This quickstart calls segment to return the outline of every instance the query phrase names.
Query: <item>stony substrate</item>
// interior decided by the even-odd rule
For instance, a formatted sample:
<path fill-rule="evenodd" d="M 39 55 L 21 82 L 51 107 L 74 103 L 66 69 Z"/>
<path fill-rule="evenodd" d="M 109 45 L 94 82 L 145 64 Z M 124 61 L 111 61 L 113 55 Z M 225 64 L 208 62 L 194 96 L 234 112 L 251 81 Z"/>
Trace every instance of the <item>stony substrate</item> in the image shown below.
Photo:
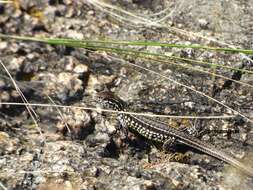
<path fill-rule="evenodd" d="M 127 138 L 116 132 L 117 123 L 113 114 L 102 114 L 96 111 L 78 109 L 73 106 L 95 106 L 93 99 L 94 92 L 105 88 L 109 89 L 128 102 L 131 110 L 180 115 L 212 115 L 224 113 L 231 114 L 228 110 L 191 91 L 154 74 L 129 65 L 128 61 L 156 71 L 160 74 L 200 90 L 252 118 L 253 102 L 252 88 L 230 83 L 225 80 L 173 65 L 159 64 L 135 58 L 126 58 L 101 52 L 35 43 L 1 40 L 0 45 L 0 59 L 6 66 L 8 70 L 27 99 L 31 103 L 71 105 L 71 108 L 56 109 L 52 107 L 32 107 L 39 118 L 38 122 L 39 130 L 24 106 L 0 105 L 0 181 L 9 189 L 65 189 L 69 190 L 78 189 L 191 189 L 251 189 L 253 182 L 231 167 L 207 155 L 182 147 L 175 153 L 165 153 L 157 146 L 131 133 Z M 122 23 L 85 1 L 41 1 L 21 0 L 12 5 L 0 5 L 0 33 L 29 36 L 64 37 L 80 39 L 96 39 L 105 38 L 125 40 L 155 40 L 168 39 L 169 43 L 192 44 L 203 43 L 199 38 L 193 41 L 189 38 L 176 34 L 164 29 L 151 27 L 135 27 Z M 186 2 L 181 4 L 177 1 L 142 1 L 123 0 L 119 1 L 107 1 L 138 14 L 151 15 L 167 6 L 174 12 L 166 24 L 190 31 L 214 37 L 252 50 L 252 41 L 249 28 L 253 25 L 247 20 L 253 16 L 245 0 L 239 8 L 238 1 L 229 1 L 230 11 L 226 8 L 226 3 L 214 5 L 212 1 L 195 1 L 191 4 Z M 208 133 L 201 140 L 211 143 L 238 158 L 244 158 L 245 163 L 253 165 L 250 159 L 253 148 L 252 124 L 239 117 L 227 120 L 169 120 L 170 125 L 196 126 L 210 130 L 223 130 L 232 129 L 241 133 Z M 215 63 L 230 65 L 240 68 L 252 69 L 252 64 L 242 59 L 240 55 L 204 51 L 172 49 L 149 47 L 148 51 L 208 61 Z M 0 81 L 0 102 L 23 102 L 6 73 L 1 66 Z M 232 72 L 228 70 L 218 69 L 217 73 L 230 77 L 237 77 L 241 81 L 253 84 L 253 75 Z M 187 63 L 175 62 L 183 65 Z M 237 12 L 233 11 L 238 6 Z"/>

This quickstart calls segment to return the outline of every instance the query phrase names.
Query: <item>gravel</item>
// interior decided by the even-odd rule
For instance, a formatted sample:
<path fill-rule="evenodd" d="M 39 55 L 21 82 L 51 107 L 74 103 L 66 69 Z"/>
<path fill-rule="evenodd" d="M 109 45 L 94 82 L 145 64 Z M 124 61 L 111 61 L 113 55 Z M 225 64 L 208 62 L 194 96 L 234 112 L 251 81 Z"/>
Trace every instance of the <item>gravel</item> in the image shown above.
<path fill-rule="evenodd" d="M 78 109 L 74 106 L 94 107 L 93 98 L 95 92 L 104 89 L 109 89 L 128 103 L 131 110 L 173 115 L 211 115 L 232 114 L 232 112 L 206 98 L 168 80 L 161 75 L 185 84 L 209 95 L 239 111 L 252 119 L 253 101 L 252 88 L 228 82 L 227 80 L 177 66 L 187 66 L 187 62 L 175 61 L 171 64 L 158 64 L 154 61 L 143 60 L 136 57 L 129 57 L 75 48 L 9 40 L 0 40 L 0 59 L 5 65 L 30 103 L 68 105 L 72 108 L 38 107 L 33 105 L 38 125 L 37 127 L 25 107 L 20 106 L 0 105 L 0 181 L 7 189 L 36 189 L 40 190 L 63 189 L 69 190 L 122 189 L 146 190 L 155 189 L 207 189 L 211 190 L 236 189 L 252 189 L 253 181 L 240 174 L 237 170 L 211 157 L 179 145 L 178 153 L 164 153 L 159 146 L 131 133 L 126 138 L 116 130 L 118 125 L 113 114 L 106 114 L 93 110 Z M 203 40 L 190 34 L 185 36 L 164 28 L 134 26 L 112 17 L 87 1 L 52 0 L 42 1 L 21 0 L 11 4 L 0 4 L 0 33 L 25 36 L 33 36 L 60 37 L 80 39 L 105 39 L 166 41 L 170 43 L 216 45 L 217 43 Z M 213 37 L 250 50 L 253 46 L 251 29 L 252 7 L 249 1 L 240 2 L 235 0 L 227 2 L 200 1 L 130 0 L 106 1 L 142 16 L 151 15 L 150 19 L 163 17 L 152 15 L 168 7 L 169 18 L 163 22 L 167 25 Z M 252 124 L 240 117 L 230 119 L 202 120 L 169 120 L 170 126 L 197 126 L 214 132 L 204 135 L 202 139 L 243 160 L 247 164 L 252 165 L 251 157 L 253 150 L 253 141 Z M 195 59 L 252 70 L 252 64 L 237 54 L 200 50 L 153 47 L 143 48 L 138 47 L 137 50 L 149 50 L 150 52 Z M 5 71 L 1 68 L 0 79 L 0 102 L 23 102 Z M 235 77 L 242 82 L 253 84 L 252 74 L 238 73 L 223 69 L 205 67 L 210 71 L 231 78 Z M 132 63 L 157 71 L 161 76 L 133 66 L 126 63 Z M 216 134 L 214 130 L 222 130 L 226 132 Z M 194 69 L 204 69 L 197 64 Z M 230 133 L 230 129 L 237 129 Z"/>

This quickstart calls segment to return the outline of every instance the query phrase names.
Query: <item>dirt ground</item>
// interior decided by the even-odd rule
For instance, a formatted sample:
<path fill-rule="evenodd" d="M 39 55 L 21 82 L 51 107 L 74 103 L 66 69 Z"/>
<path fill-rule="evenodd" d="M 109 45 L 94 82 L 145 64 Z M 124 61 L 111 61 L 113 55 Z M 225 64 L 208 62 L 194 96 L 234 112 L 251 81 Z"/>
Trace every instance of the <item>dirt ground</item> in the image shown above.
<path fill-rule="evenodd" d="M 204 141 L 212 144 L 246 164 L 252 166 L 253 141 L 252 122 L 247 119 L 253 120 L 253 80 L 252 74 L 215 67 L 210 68 L 199 64 L 192 66 L 195 70 L 184 68 L 190 63 L 186 61 L 172 60 L 172 64 L 163 64 L 135 57 L 112 54 L 92 50 L 49 45 L 33 42 L 0 39 L 0 60 L 6 67 L 29 103 L 40 104 L 55 104 L 73 106 L 70 108 L 61 108 L 32 106 L 34 113 L 30 114 L 24 106 L 1 104 L 5 102 L 23 102 L 5 69 L 1 65 L 0 80 L 0 165 L 0 189 L 35 189 L 44 190 L 61 189 L 70 190 L 131 189 L 135 190 L 144 189 L 207 189 L 211 190 L 226 189 L 253 189 L 253 179 L 247 177 L 231 166 L 212 157 L 186 147 L 179 145 L 176 152 L 163 152 L 159 146 L 131 133 L 126 138 L 116 131 L 118 124 L 115 119 L 115 114 L 103 113 L 99 111 L 78 109 L 74 106 L 96 107 L 93 98 L 96 91 L 108 89 L 128 103 L 129 110 L 157 114 L 202 116 L 238 115 L 228 119 L 172 119 L 165 121 L 176 127 L 185 126 L 193 126 L 209 132 L 199 138 Z M 200 0 L 185 1 L 165 0 L 117 0 L 100 1 L 84 0 L 80 1 L 68 0 L 49 0 L 45 1 L 15 0 L 13 4 L 0 4 L 0 33 L 10 35 L 83 39 L 97 40 L 99 39 L 155 41 L 189 45 L 200 44 L 209 46 L 230 47 L 253 49 L 252 33 L 253 29 L 253 0 L 240 1 Z M 182 49 L 161 47 L 132 47 L 138 50 L 203 61 L 253 71 L 252 57 L 243 55 L 186 48 Z M 176 81 L 212 97 L 242 114 L 241 116 L 202 95 L 172 81 Z M 199 72 L 197 68 L 225 76 L 227 79 Z M 105 5 L 113 5 L 135 15 L 130 15 Z M 228 81 L 229 77 L 249 85 L 244 85 Z M 145 67 L 144 69 L 134 65 Z"/>

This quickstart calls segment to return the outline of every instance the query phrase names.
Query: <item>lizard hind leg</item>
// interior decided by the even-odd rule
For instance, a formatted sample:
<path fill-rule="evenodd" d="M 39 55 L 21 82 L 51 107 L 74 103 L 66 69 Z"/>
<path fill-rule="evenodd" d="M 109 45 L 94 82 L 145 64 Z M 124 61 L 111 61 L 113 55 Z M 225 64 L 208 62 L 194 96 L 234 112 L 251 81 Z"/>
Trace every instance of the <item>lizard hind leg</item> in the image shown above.
<path fill-rule="evenodd" d="M 178 143 L 175 137 L 169 137 L 171 138 L 167 139 L 163 145 L 163 150 L 167 152 L 168 151 L 172 152 L 171 157 L 170 155 L 169 161 L 174 161 L 183 163 L 187 163 L 188 162 L 190 158 L 188 154 L 182 153 L 180 153 L 176 152 L 175 147 L 176 149 L 175 145 Z"/>
<path fill-rule="evenodd" d="M 162 147 L 165 152 L 167 151 L 171 151 L 174 152 L 175 151 L 174 147 L 176 143 L 176 138 L 174 137 L 169 137 L 164 143 Z"/>

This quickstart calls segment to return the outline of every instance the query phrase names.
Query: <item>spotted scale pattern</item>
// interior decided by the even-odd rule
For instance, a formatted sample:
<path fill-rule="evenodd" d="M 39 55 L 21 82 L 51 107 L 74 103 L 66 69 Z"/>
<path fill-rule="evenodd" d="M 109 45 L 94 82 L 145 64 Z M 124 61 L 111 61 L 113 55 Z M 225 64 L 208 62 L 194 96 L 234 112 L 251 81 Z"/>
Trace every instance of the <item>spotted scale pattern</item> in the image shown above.
<path fill-rule="evenodd" d="M 151 127 L 150 129 L 147 125 L 144 125 L 137 120 L 133 117 L 130 115 L 121 113 L 121 114 L 118 115 L 118 119 L 122 127 L 129 128 L 137 132 L 144 137 L 150 140 L 160 142 L 164 142 L 169 138 L 168 135 L 160 133 L 160 132 L 153 131 Z"/>

